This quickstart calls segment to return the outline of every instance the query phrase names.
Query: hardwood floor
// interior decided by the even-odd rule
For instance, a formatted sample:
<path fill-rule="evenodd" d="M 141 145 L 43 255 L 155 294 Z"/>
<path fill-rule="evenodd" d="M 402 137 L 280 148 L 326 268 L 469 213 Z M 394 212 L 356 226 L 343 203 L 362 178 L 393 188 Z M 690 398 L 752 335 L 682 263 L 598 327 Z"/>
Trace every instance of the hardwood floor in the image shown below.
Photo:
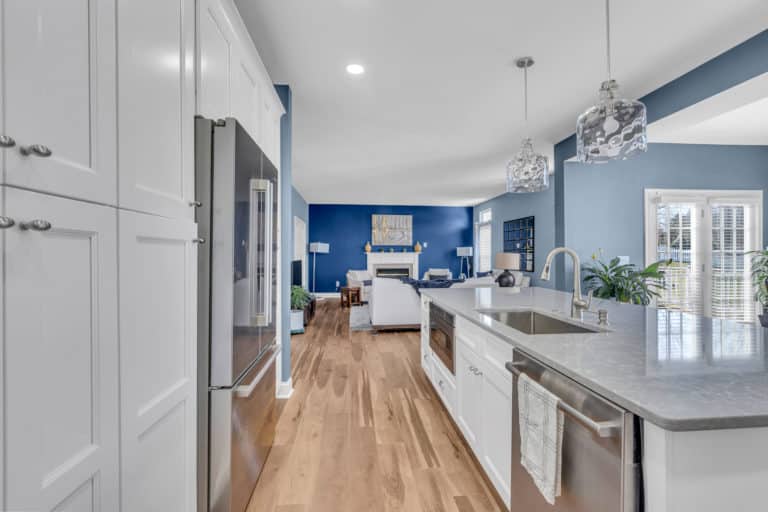
<path fill-rule="evenodd" d="M 292 337 L 293 397 L 283 402 L 274 446 L 249 504 L 247 512 L 376 512 L 380 511 L 439 512 L 501 511 L 488 484 L 426 379 L 419 364 L 419 335 L 417 331 L 388 333 L 350 332 L 348 328 L 349 310 L 341 310 L 338 301 L 326 300 L 319 303 L 317 315 L 305 334 Z"/>

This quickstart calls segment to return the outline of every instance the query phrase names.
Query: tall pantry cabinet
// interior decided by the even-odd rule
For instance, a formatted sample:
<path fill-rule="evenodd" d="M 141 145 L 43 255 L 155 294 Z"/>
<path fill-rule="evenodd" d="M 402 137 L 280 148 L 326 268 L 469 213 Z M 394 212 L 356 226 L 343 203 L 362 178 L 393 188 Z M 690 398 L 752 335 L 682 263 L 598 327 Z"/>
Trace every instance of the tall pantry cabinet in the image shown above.
<path fill-rule="evenodd" d="M 3 58 L 0 73 L 0 371 L 0 510 L 138 512 L 195 509 L 196 469 L 196 300 L 197 229 L 194 220 L 194 163 L 193 132 L 196 109 L 196 0 L 0 0 L 0 37 Z"/>

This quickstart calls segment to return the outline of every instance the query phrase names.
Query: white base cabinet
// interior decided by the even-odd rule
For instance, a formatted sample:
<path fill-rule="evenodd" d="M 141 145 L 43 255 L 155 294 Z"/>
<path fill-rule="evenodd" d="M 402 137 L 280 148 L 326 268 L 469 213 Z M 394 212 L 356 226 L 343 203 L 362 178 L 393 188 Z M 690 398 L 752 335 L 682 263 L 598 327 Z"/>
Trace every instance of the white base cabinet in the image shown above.
<path fill-rule="evenodd" d="M 0 197 L 4 197 L 3 214 L 14 219 L 15 225 L 2 231 L 5 272 L 4 295 L 3 363 L 4 427 L 5 496 L 0 504 L 2 510 L 31 510 L 118 511 L 118 359 L 116 209 L 0 186 Z M 39 221 L 37 229 L 20 229 L 24 222 Z"/>
<path fill-rule="evenodd" d="M 444 367 L 428 348 L 428 328 L 426 332 L 427 339 L 422 341 L 422 358 L 428 363 L 425 367 L 428 377 L 499 495 L 508 506 L 510 505 L 512 419 L 512 377 L 504 368 L 504 364 L 512 358 L 512 346 L 460 318 L 456 318 L 455 343 L 455 381 L 450 377 Z M 428 309 L 424 309 L 422 319 L 422 329 L 428 325 Z"/>

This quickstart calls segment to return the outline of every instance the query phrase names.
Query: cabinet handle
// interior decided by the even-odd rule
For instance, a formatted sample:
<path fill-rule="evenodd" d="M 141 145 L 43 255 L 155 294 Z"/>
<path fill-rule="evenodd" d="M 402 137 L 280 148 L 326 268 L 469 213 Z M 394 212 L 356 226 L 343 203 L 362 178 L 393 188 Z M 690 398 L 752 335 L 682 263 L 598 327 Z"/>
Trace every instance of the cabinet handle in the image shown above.
<path fill-rule="evenodd" d="M 46 231 L 50 230 L 52 226 L 50 222 L 40 219 L 36 219 L 28 222 L 21 222 L 18 227 L 22 230 Z"/>
<path fill-rule="evenodd" d="M 443 380 L 439 380 L 439 386 L 442 390 L 444 388 L 444 384 Z"/>
<path fill-rule="evenodd" d="M 204 238 L 200 237 L 193 239 L 192 242 L 198 244 L 202 244 L 206 243 L 206 240 Z"/>
<path fill-rule="evenodd" d="M 10 148 L 15 146 L 16 144 L 15 140 L 11 137 L 6 135 L 0 135 L 0 147 L 5 148 Z"/>
<path fill-rule="evenodd" d="M 44 158 L 52 156 L 52 151 L 46 146 L 39 144 L 35 144 L 27 146 L 20 146 L 19 150 L 23 156 L 36 156 Z"/>
<path fill-rule="evenodd" d="M 202 202 L 198 201 L 194 200 L 196 201 L 190 201 L 189 204 L 190 207 L 194 207 L 197 208 L 202 206 Z"/>
<path fill-rule="evenodd" d="M 14 219 L 4 216 L 0 216 L 0 229 L 6 229 L 11 227 L 16 224 L 15 223 Z"/>

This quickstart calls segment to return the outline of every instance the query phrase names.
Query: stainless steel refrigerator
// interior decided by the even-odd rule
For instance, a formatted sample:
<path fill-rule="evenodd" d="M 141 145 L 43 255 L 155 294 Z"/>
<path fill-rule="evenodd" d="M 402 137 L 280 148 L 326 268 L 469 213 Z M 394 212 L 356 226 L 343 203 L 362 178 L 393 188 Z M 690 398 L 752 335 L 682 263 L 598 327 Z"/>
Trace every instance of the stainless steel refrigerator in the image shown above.
<path fill-rule="evenodd" d="M 198 511 L 203 512 L 241 512 L 245 510 L 273 441 L 275 428 L 276 347 L 277 233 L 276 229 L 278 177 L 277 169 L 237 121 L 231 118 L 219 121 L 197 118 L 195 127 L 196 167 L 196 218 L 201 240 L 199 255 L 198 368 L 199 445 L 198 460 Z"/>

